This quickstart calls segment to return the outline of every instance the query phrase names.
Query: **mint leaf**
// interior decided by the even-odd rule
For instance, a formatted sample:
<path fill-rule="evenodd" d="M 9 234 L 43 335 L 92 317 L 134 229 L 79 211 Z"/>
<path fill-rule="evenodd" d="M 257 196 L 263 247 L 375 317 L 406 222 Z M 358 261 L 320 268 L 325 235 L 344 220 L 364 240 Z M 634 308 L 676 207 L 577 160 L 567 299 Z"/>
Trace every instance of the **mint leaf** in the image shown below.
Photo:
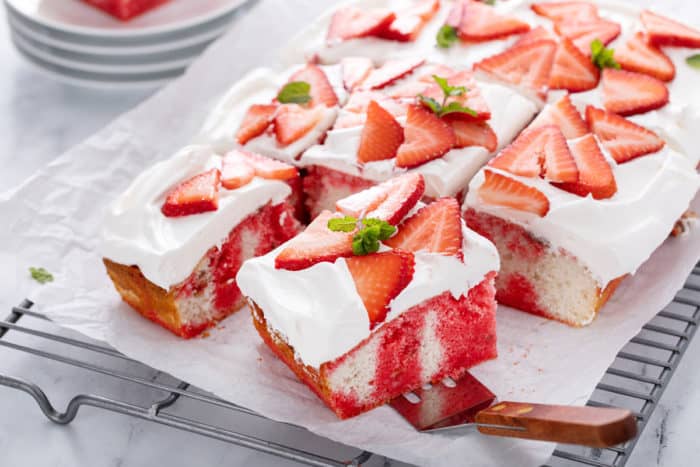
<path fill-rule="evenodd" d="M 602 41 L 595 39 L 590 43 L 591 53 L 591 60 L 598 68 L 602 69 L 607 68 L 620 69 L 621 67 L 614 58 L 614 49 L 610 48 L 606 48 Z"/>
<path fill-rule="evenodd" d="M 442 117 L 448 114 L 455 113 L 465 113 L 474 117 L 477 116 L 477 112 L 470 108 L 462 105 L 460 102 L 454 101 L 448 103 L 449 97 L 461 96 L 467 93 L 468 89 L 464 86 L 453 86 L 449 85 L 448 80 L 433 74 L 433 78 L 443 92 L 443 101 L 439 102 L 433 98 L 419 94 L 418 99 L 427 107 L 435 113 L 438 117 Z"/>
<path fill-rule="evenodd" d="M 690 56 L 686 59 L 686 63 L 690 66 L 697 69 L 700 69 L 700 54 L 697 54 Z"/>
<path fill-rule="evenodd" d="M 446 97 L 457 96 L 462 95 L 467 92 L 466 87 L 462 86 L 450 86 L 447 79 L 440 77 L 436 75 L 431 75 L 441 89 Z"/>
<path fill-rule="evenodd" d="M 346 216 L 342 218 L 333 218 L 328 220 L 327 226 L 331 231 L 338 232 L 350 232 L 354 231 L 357 227 L 357 219 L 351 216 Z"/>
<path fill-rule="evenodd" d="M 477 112 L 470 108 L 462 106 L 459 102 L 452 102 L 445 106 L 444 106 L 439 116 L 447 115 L 453 113 L 465 113 L 475 118 L 478 114 Z"/>
<path fill-rule="evenodd" d="M 427 97 L 421 94 L 418 95 L 419 100 L 431 110 L 435 113 L 439 115 L 442 109 L 442 105 L 434 99 L 430 97 Z"/>
<path fill-rule="evenodd" d="M 379 251 L 380 242 L 389 238 L 396 232 L 396 227 L 383 220 L 374 218 L 366 218 L 361 221 L 363 226 L 353 238 L 352 246 L 354 255 L 365 255 Z"/>
<path fill-rule="evenodd" d="M 391 237 L 396 231 L 396 227 L 383 220 L 374 218 L 368 218 L 362 220 L 362 224 L 368 228 L 371 228 L 373 233 L 376 232 L 378 239 L 383 241 Z"/>
<path fill-rule="evenodd" d="M 44 283 L 52 282 L 54 279 L 52 274 L 42 267 L 38 268 L 30 267 L 29 270 L 31 277 L 36 281 L 41 284 L 46 284 Z"/>
<path fill-rule="evenodd" d="M 458 40 L 457 29 L 454 27 L 446 24 L 441 27 L 438 32 L 436 36 L 436 41 L 438 46 L 442 48 L 449 48 Z"/>
<path fill-rule="evenodd" d="M 277 96 L 277 100 L 281 103 L 285 104 L 290 103 L 304 104 L 309 102 L 311 99 L 310 93 L 311 86 L 309 83 L 302 81 L 294 81 L 286 84 L 280 91 Z"/>
<path fill-rule="evenodd" d="M 482 2 L 490 6 L 494 6 L 496 4 L 496 0 L 482 0 Z"/>

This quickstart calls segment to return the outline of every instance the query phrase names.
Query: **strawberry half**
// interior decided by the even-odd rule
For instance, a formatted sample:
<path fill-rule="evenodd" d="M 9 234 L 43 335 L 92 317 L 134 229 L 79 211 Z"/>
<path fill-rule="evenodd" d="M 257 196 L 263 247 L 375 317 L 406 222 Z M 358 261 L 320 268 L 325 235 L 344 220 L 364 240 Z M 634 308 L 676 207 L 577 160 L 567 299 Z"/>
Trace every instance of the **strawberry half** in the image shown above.
<path fill-rule="evenodd" d="M 397 225 L 422 197 L 425 190 L 425 184 L 422 174 L 411 172 L 394 178 L 365 190 L 342 199 L 336 203 L 336 209 L 346 215 L 355 217 L 376 218 L 383 220 L 393 225 Z"/>
<path fill-rule="evenodd" d="M 424 63 L 424 59 L 395 59 L 386 62 L 378 68 L 371 71 L 369 75 L 362 84 L 362 89 L 380 89 L 409 74 L 415 69 Z"/>
<path fill-rule="evenodd" d="M 585 20 L 575 19 L 555 22 L 555 31 L 561 36 L 569 38 L 580 51 L 585 55 L 591 57 L 591 43 L 596 39 L 607 45 L 619 36 L 621 32 L 621 28 L 619 24 L 614 22 L 602 19 Z"/>
<path fill-rule="evenodd" d="M 255 170 L 251 164 L 239 152 L 234 150 L 227 154 L 223 159 L 221 173 L 221 183 L 224 188 L 231 190 L 239 188 L 249 183 L 255 177 Z"/>
<path fill-rule="evenodd" d="M 618 164 L 624 163 L 638 157 L 658 152 L 665 146 L 665 141 L 652 131 L 634 123 L 616 114 L 589 106 L 586 110 L 586 117 L 592 131 L 598 138 L 603 146 Z"/>
<path fill-rule="evenodd" d="M 374 101 L 370 101 L 367 111 L 367 117 L 361 135 L 357 158 L 362 163 L 393 158 L 396 157 L 397 151 L 403 142 L 404 138 L 402 127 L 390 113 Z"/>
<path fill-rule="evenodd" d="M 327 107 L 333 107 L 338 105 L 338 99 L 324 71 L 315 64 L 307 64 L 306 66 L 292 74 L 289 79 L 289 82 L 301 81 L 306 82 L 310 85 L 310 92 L 311 100 L 308 106 L 314 106 L 323 104 Z"/>
<path fill-rule="evenodd" d="M 557 47 L 556 42 L 549 40 L 543 40 L 521 46 L 513 47 L 501 53 L 485 59 L 475 64 L 475 68 L 483 71 L 502 81 L 534 90 L 541 97 L 545 97 Z"/>
<path fill-rule="evenodd" d="M 563 89 L 573 92 L 579 92 L 594 89 L 598 84 L 600 77 L 600 72 L 589 57 L 583 54 L 575 44 L 570 39 L 565 37 L 561 41 L 558 46 L 549 80 L 549 85 L 550 89 Z"/>
<path fill-rule="evenodd" d="M 256 176 L 267 179 L 282 180 L 288 180 L 297 177 L 299 174 L 298 169 L 289 164 L 260 155 L 252 152 L 241 150 L 235 150 L 231 153 L 238 153 L 254 170 Z"/>
<path fill-rule="evenodd" d="M 641 13 L 640 18 L 646 30 L 650 42 L 657 46 L 674 46 L 694 48 L 700 48 L 700 31 L 689 27 L 681 23 L 647 10 Z"/>
<path fill-rule="evenodd" d="M 371 329 L 386 319 L 390 302 L 410 283 L 414 272 L 415 261 L 412 253 L 401 251 L 388 251 L 364 256 L 356 256 L 347 258 L 346 263 L 354 281 L 357 292 L 362 300 L 368 315 Z"/>
<path fill-rule="evenodd" d="M 616 60 L 621 66 L 625 70 L 647 74 L 663 81 L 670 81 L 674 79 L 675 75 L 675 66 L 668 56 L 659 48 L 649 43 L 643 33 L 639 32 L 624 44 L 616 48 L 614 56 Z"/>
<path fill-rule="evenodd" d="M 280 106 L 274 120 L 275 134 L 278 143 L 284 146 L 288 145 L 298 140 L 314 128 L 324 117 L 325 107 L 321 106 L 308 108 L 295 104 L 285 104 Z"/>
<path fill-rule="evenodd" d="M 398 149 L 396 161 L 396 166 L 408 168 L 417 166 L 443 156 L 456 145 L 456 137 L 449 124 L 439 118 L 432 112 L 419 105 L 411 105 L 408 109 L 406 123 L 404 130 L 404 142 Z"/>
<path fill-rule="evenodd" d="M 349 6 L 338 9 L 334 14 L 331 20 L 326 39 L 329 44 L 356 38 L 360 38 L 377 35 L 388 29 L 392 22 L 395 20 L 396 16 L 391 10 L 382 8 L 372 9 L 363 9 Z"/>
<path fill-rule="evenodd" d="M 530 212 L 543 218 L 549 211 L 549 202 L 546 196 L 536 188 L 527 185 L 517 180 L 492 171 L 486 170 L 484 173 L 484 182 L 478 189 L 478 195 L 481 200 L 488 204 L 505 207 L 521 211 Z"/>
<path fill-rule="evenodd" d="M 455 118 L 473 119 L 476 120 L 485 121 L 491 119 L 491 111 L 479 88 L 477 83 L 472 73 L 468 71 L 462 71 L 457 73 L 453 73 L 447 80 L 450 86 L 462 86 L 466 88 L 466 92 L 462 95 L 449 97 L 448 104 L 452 102 L 459 102 L 462 106 L 467 107 L 476 112 L 475 116 L 464 113 L 455 113 L 451 115 Z M 431 85 L 423 91 L 423 95 L 434 99 L 439 102 L 443 101 L 444 94 L 441 88 L 437 85 L 431 75 Z"/>
<path fill-rule="evenodd" d="M 451 118 L 449 115 L 443 118 L 451 126 L 456 138 L 455 148 L 460 148 L 476 146 L 484 147 L 490 152 L 494 152 L 498 147 L 498 137 L 491 127 L 487 122 L 475 121 L 470 121 L 458 118 Z"/>
<path fill-rule="evenodd" d="M 467 1 L 462 8 L 461 17 L 458 28 L 458 34 L 461 40 L 475 42 L 487 41 L 507 37 L 511 35 L 525 33 L 530 30 L 529 24 L 515 17 L 498 14 L 494 8 L 483 3 L 472 1 Z"/>
<path fill-rule="evenodd" d="M 186 180 L 175 187 L 167 194 L 166 199 L 160 211 L 167 217 L 178 217 L 218 210 L 218 197 L 220 181 L 220 171 L 217 169 L 212 169 L 208 171 L 194 176 Z"/>
<path fill-rule="evenodd" d="M 414 5 L 396 13 L 396 17 L 387 30 L 380 32 L 378 36 L 386 39 L 404 42 L 414 41 L 418 36 L 425 25 L 440 9 L 440 0 L 421 0 Z"/>
<path fill-rule="evenodd" d="M 347 91 L 351 91 L 359 85 L 369 74 L 373 68 L 373 62 L 369 58 L 361 57 L 346 57 L 341 60 L 341 66 L 344 86 Z"/>
<path fill-rule="evenodd" d="M 556 36 L 551 32 L 547 29 L 542 26 L 537 26 L 521 36 L 512 46 L 515 47 L 524 45 L 536 42 L 543 40 L 556 40 Z"/>
<path fill-rule="evenodd" d="M 669 92 L 664 82 L 644 74 L 608 68 L 603 71 L 602 88 L 604 106 L 607 110 L 625 116 L 643 113 L 663 107 L 669 102 Z"/>
<path fill-rule="evenodd" d="M 437 200 L 422 208 L 412 216 L 403 221 L 399 227 L 398 232 L 392 237 L 384 242 L 389 247 L 406 251 L 415 252 L 422 251 L 454 256 L 462 259 L 462 247 L 463 237 L 459 203 L 454 198 L 446 197 Z"/>
<path fill-rule="evenodd" d="M 588 2 L 582 1 L 563 1 L 561 2 L 556 2 L 538 3 L 531 5 L 531 9 L 537 14 L 541 16 L 546 17 L 556 22 L 575 18 L 579 20 L 592 20 L 598 18 L 598 11 L 596 6 Z"/>
<path fill-rule="evenodd" d="M 528 128 L 536 128 L 548 125 L 555 125 L 560 129 L 566 139 L 575 139 L 583 136 L 589 132 L 588 126 L 577 109 L 573 104 L 568 94 L 553 104 L 547 105 L 544 109 L 535 119 Z"/>
<path fill-rule="evenodd" d="M 589 134 L 581 138 L 569 143 L 572 155 L 576 162 L 579 174 L 579 178 L 577 182 L 559 184 L 555 185 L 564 190 L 583 197 L 588 196 L 590 193 L 594 199 L 607 199 L 611 197 L 616 193 L 617 189 L 616 183 L 612 168 L 602 153 L 593 135 Z"/>
<path fill-rule="evenodd" d="M 275 259 L 275 265 L 276 269 L 299 270 L 304 269 L 321 262 L 334 262 L 337 258 L 352 256 L 352 240 L 355 232 L 339 232 L 331 231 L 327 226 L 329 219 L 341 216 L 328 211 L 324 211 L 316 217 L 303 232 L 286 243 L 284 248 Z"/>
<path fill-rule="evenodd" d="M 254 104 L 248 109 L 236 134 L 236 138 L 240 145 L 244 145 L 250 140 L 262 134 L 274 120 L 275 113 L 277 109 L 277 105 L 273 104 L 263 105 Z"/>

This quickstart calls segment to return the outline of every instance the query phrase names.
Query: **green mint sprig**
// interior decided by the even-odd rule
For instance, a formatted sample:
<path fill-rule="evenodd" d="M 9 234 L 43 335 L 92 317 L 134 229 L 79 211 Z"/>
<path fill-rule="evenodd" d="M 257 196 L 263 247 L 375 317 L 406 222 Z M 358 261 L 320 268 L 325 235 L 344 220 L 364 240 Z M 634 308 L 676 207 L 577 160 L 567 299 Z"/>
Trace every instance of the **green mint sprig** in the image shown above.
<path fill-rule="evenodd" d="M 470 108 L 463 105 L 456 101 L 448 102 L 449 97 L 461 96 L 468 92 L 467 88 L 463 86 L 453 86 L 449 85 L 448 80 L 433 74 L 432 77 L 441 89 L 443 93 L 443 97 L 442 102 L 438 102 L 436 99 L 419 94 L 418 98 L 439 117 L 454 113 L 464 113 L 476 118 L 477 112 Z"/>
<path fill-rule="evenodd" d="M 595 39 L 590 43 L 591 53 L 591 60 L 598 68 L 602 69 L 607 68 L 620 69 L 621 67 L 614 57 L 614 49 L 610 48 L 606 48 L 602 41 Z"/>
<path fill-rule="evenodd" d="M 311 101 L 310 91 L 312 86 L 308 83 L 303 81 L 295 81 L 286 84 L 280 91 L 277 96 L 277 100 L 281 103 L 286 104 L 290 103 L 305 104 Z"/>
<path fill-rule="evenodd" d="M 29 270 L 32 279 L 43 285 L 54 280 L 54 278 L 52 274 L 48 272 L 45 268 L 41 267 L 40 268 L 30 267 Z"/>
<path fill-rule="evenodd" d="M 359 256 L 377 252 L 380 246 L 380 241 L 389 239 L 396 231 L 396 227 L 383 220 L 374 218 L 366 218 L 359 220 L 351 216 L 346 216 L 342 218 L 334 218 L 329 220 L 327 225 L 330 230 L 336 232 L 344 232 L 348 233 L 357 230 L 353 238 L 352 245 L 353 254 Z"/>
<path fill-rule="evenodd" d="M 458 39 L 457 29 L 453 26 L 445 24 L 438 31 L 436 36 L 436 40 L 438 47 L 447 49 L 451 47 Z"/>
<path fill-rule="evenodd" d="M 700 69 L 700 54 L 697 54 L 690 56 L 686 59 L 686 63 L 693 68 L 698 69 Z"/>

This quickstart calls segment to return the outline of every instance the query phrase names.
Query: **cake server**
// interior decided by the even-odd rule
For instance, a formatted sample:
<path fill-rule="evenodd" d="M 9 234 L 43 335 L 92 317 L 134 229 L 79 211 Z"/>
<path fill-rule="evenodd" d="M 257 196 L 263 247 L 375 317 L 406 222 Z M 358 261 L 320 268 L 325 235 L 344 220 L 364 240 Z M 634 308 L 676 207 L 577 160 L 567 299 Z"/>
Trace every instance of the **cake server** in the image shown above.
<path fill-rule="evenodd" d="M 597 447 L 609 447 L 625 442 L 635 437 L 637 433 L 636 419 L 631 411 L 618 408 L 608 408 L 550 405 L 505 401 L 496 402 L 496 396 L 473 376 L 468 373 L 457 382 L 447 378 L 439 384 L 425 386 L 390 401 L 391 406 L 419 431 L 440 433 L 455 436 L 461 435 L 475 428 L 481 433 L 487 435 L 518 438 Z"/>

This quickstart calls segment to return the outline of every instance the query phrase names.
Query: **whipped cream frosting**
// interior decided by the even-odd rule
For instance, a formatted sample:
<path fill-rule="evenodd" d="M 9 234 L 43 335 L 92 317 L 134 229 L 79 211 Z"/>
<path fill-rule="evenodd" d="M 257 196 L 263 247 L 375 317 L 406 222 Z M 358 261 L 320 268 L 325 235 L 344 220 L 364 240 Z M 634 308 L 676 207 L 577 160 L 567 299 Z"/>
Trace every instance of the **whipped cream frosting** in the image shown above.
<path fill-rule="evenodd" d="M 187 179 L 212 168 L 220 168 L 222 159 L 209 146 L 188 146 L 170 158 L 156 164 L 142 173 L 120 197 L 110 206 L 103 224 L 101 253 L 104 257 L 121 264 L 138 266 L 148 280 L 165 289 L 186 279 L 206 252 L 212 247 L 220 244 L 234 227 L 251 214 L 268 203 L 278 204 L 284 201 L 292 191 L 285 182 L 255 178 L 248 184 L 235 190 L 220 189 L 218 210 L 181 217 L 165 217 L 160 210 L 170 189 Z"/>
<path fill-rule="evenodd" d="M 268 68 L 258 68 L 248 73 L 232 86 L 210 113 L 199 133 L 194 139 L 194 143 L 211 145 L 217 152 L 224 153 L 239 146 L 235 136 L 246 112 L 251 105 L 270 103 L 292 74 L 304 66 L 297 64 L 284 71 L 275 70 Z M 312 130 L 296 141 L 286 146 L 279 145 L 274 135 L 265 133 L 248 141 L 244 147 L 249 150 L 290 163 L 295 163 L 296 158 L 307 148 L 316 143 L 333 124 L 337 115 L 338 107 L 326 108 L 323 118 Z M 341 105 L 347 100 L 347 94 L 343 85 L 341 65 L 320 66 L 325 73 Z"/>
<path fill-rule="evenodd" d="M 411 282 L 390 304 L 390 309 L 385 321 L 371 331 L 369 319 L 361 298 L 356 289 L 345 259 L 341 258 L 332 263 L 324 262 L 300 271 L 275 269 L 274 260 L 284 245 L 264 256 L 245 261 L 235 280 L 243 292 L 263 310 L 269 327 L 281 334 L 294 349 L 299 360 L 315 368 L 346 353 L 371 334 L 415 305 L 448 291 L 457 299 L 465 295 L 491 272 L 499 270 L 499 261 L 496 249 L 489 241 L 470 230 L 463 224 L 463 240 L 464 263 L 455 257 L 425 252 L 415 253 L 415 271 Z"/>

